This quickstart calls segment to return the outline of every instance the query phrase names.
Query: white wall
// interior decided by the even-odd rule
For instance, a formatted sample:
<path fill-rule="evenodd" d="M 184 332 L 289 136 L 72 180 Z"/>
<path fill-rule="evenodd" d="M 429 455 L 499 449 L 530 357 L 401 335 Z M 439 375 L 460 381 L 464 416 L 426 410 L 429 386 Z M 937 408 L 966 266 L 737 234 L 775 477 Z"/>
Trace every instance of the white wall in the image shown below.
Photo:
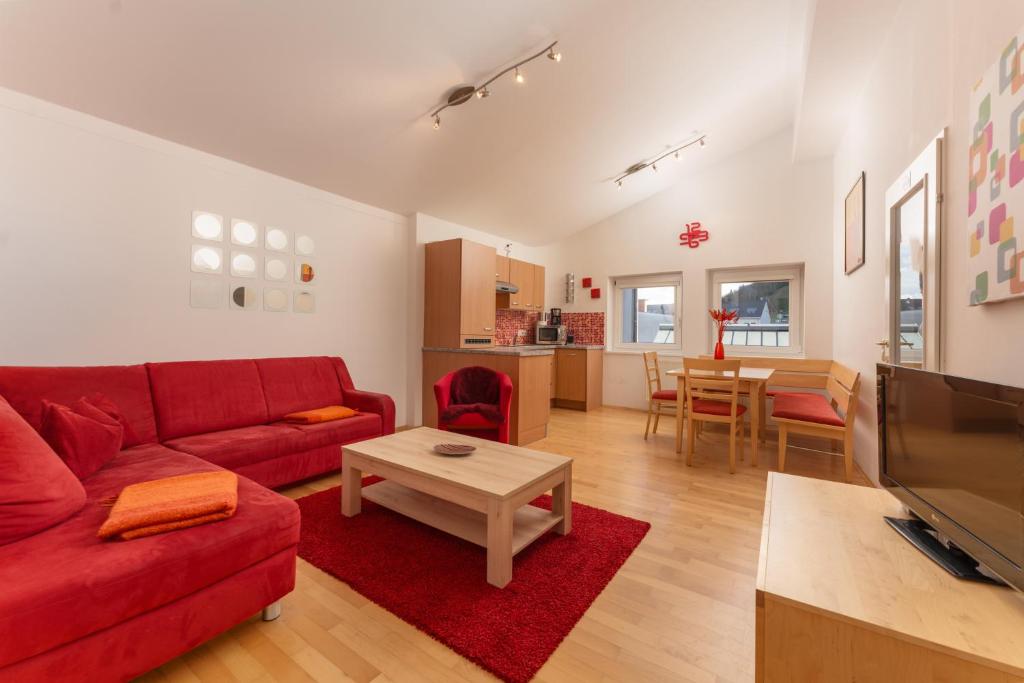
<path fill-rule="evenodd" d="M 460 238 L 495 247 L 498 253 L 504 255 L 506 245 L 511 245 L 510 255 L 514 258 L 546 266 L 550 263 L 551 247 L 532 247 L 473 228 L 449 222 L 421 213 L 416 213 L 409 217 L 410 230 L 408 246 L 409 272 L 409 302 L 408 317 L 409 340 L 407 363 L 409 369 L 407 391 L 410 401 L 407 415 L 409 424 L 418 425 L 422 420 L 422 350 L 424 303 L 424 244 L 431 242 Z M 547 301 L 551 301 L 552 286 L 550 273 L 546 273 Z"/>
<path fill-rule="evenodd" d="M 562 281 L 566 272 L 575 272 L 578 288 L 581 277 L 592 277 L 603 292 L 600 300 L 587 299 L 585 290 L 577 289 L 575 304 L 562 304 L 564 311 L 606 311 L 606 320 L 611 321 L 609 282 L 611 277 L 674 271 L 683 273 L 682 340 L 685 355 L 709 353 L 708 269 L 804 263 L 804 355 L 828 359 L 832 353 L 832 264 L 826 256 L 832 249 L 831 209 L 832 201 L 831 167 L 826 161 L 793 165 L 791 158 L 791 132 L 784 131 L 717 165 L 685 179 L 673 187 L 566 239 L 555 247 L 547 279 Z M 642 360 L 634 353 L 606 353 L 604 372 L 604 403 L 645 409 Z M 710 239 L 695 249 L 679 245 L 677 237 L 687 222 L 700 220 L 710 233 Z M 668 368 L 681 366 L 680 358 L 663 364 Z M 548 292 L 562 301 L 562 291 L 552 292 Z"/>
<path fill-rule="evenodd" d="M 0 307 L 0 364 L 113 364 L 166 360 L 320 354 L 342 355 L 348 364 L 358 387 L 389 393 L 398 405 L 400 424 L 407 408 L 406 356 L 408 275 L 405 263 L 409 230 L 406 218 L 6 90 L 0 90 Z M 316 240 L 317 296 L 315 315 L 194 309 L 189 306 L 190 219 L 195 208 L 310 233 Z"/>
<path fill-rule="evenodd" d="M 874 374 L 880 355 L 875 343 L 885 336 L 884 257 L 885 191 L 943 127 L 947 127 L 943 256 L 944 372 L 1024 386 L 1024 366 L 1020 362 L 1020 334 L 1024 327 L 1024 300 L 974 307 L 968 307 L 966 264 L 967 151 L 969 144 L 969 96 L 973 86 L 1024 22 L 1024 5 L 1017 0 L 905 0 L 863 94 L 835 153 L 833 171 L 835 201 L 833 221 L 834 303 L 834 357 L 860 370 L 863 380 L 855 444 L 856 460 L 875 481 L 878 474 Z M 861 171 L 866 171 L 866 265 L 847 277 L 843 271 L 843 210 L 841 201 Z"/>

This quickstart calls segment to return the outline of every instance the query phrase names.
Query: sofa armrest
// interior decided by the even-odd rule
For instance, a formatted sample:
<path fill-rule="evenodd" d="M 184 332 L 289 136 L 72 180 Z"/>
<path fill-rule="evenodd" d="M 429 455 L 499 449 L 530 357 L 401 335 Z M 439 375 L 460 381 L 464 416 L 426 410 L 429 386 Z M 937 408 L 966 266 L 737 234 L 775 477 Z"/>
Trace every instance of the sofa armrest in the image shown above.
<path fill-rule="evenodd" d="M 395 433 L 395 404 L 391 397 L 385 394 L 344 388 L 343 392 L 345 405 L 363 412 L 375 413 L 381 416 L 382 422 L 382 431 L 384 435 Z"/>

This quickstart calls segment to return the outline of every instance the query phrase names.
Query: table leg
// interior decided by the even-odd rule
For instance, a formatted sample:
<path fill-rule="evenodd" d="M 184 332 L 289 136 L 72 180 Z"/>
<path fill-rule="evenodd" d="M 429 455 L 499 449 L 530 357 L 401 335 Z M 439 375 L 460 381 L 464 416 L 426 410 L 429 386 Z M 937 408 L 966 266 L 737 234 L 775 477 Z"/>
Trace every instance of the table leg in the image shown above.
<path fill-rule="evenodd" d="M 502 589 L 511 581 L 513 564 L 512 541 L 514 511 L 507 501 L 490 500 L 488 504 L 487 527 L 487 582 Z"/>
<path fill-rule="evenodd" d="M 761 428 L 761 411 L 762 405 L 760 397 L 760 382 L 750 381 L 748 394 L 750 398 L 751 414 L 751 427 L 750 431 L 751 441 L 752 458 L 751 462 L 752 466 L 757 466 L 758 462 L 759 437 Z"/>
<path fill-rule="evenodd" d="M 762 444 L 766 444 L 767 438 L 767 421 L 766 398 L 766 383 L 759 382 L 759 405 L 761 420 L 761 427 L 760 440 Z"/>
<path fill-rule="evenodd" d="M 571 498 L 572 478 L 571 465 L 565 469 L 565 478 L 562 483 L 555 487 L 552 492 L 552 512 L 557 515 L 558 514 L 562 515 L 562 520 L 553 528 L 558 533 L 564 535 L 570 533 L 572 529 L 572 505 Z"/>
<path fill-rule="evenodd" d="M 342 473 L 341 510 L 342 514 L 347 517 L 355 516 L 361 512 L 361 488 L 362 472 L 351 464 L 352 456 L 348 456 L 343 464 Z"/>
<path fill-rule="evenodd" d="M 677 376 L 677 383 L 676 418 L 676 453 L 682 453 L 683 426 L 684 422 L 684 412 L 683 408 L 685 397 L 685 376 Z"/>

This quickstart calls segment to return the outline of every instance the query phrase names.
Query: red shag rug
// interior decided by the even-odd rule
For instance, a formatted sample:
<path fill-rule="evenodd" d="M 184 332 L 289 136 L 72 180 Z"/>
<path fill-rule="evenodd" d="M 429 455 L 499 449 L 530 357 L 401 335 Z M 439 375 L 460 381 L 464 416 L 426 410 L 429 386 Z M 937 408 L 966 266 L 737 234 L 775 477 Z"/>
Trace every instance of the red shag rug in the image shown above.
<path fill-rule="evenodd" d="M 564 537 L 550 531 L 515 556 L 512 581 L 502 590 L 487 584 L 485 549 L 404 517 L 363 498 L 361 514 L 348 519 L 340 514 L 340 486 L 298 499 L 303 519 L 298 556 L 343 581 L 363 595 L 504 680 L 514 683 L 524 683 L 534 676 L 645 536 L 651 524 L 573 502 L 573 531 Z M 533 500 L 533 504 L 550 510 L 550 495 Z"/>

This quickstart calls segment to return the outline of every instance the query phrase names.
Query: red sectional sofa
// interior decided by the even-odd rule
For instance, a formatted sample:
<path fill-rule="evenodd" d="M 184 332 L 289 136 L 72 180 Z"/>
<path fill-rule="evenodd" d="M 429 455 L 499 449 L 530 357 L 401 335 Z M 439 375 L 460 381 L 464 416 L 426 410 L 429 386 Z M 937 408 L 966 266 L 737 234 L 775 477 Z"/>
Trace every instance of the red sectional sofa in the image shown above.
<path fill-rule="evenodd" d="M 70 519 L 0 549 L 0 680 L 35 681 L 124 681 L 162 664 L 248 618 L 293 590 L 300 515 L 294 502 L 267 489 L 339 469 L 341 445 L 394 432 L 394 403 L 385 395 L 356 390 L 341 358 L 307 357 L 244 360 L 174 362 L 112 367 L 0 367 L 0 403 L 9 403 L 19 416 L 0 404 L 0 437 L 21 418 L 37 431 L 41 428 L 43 399 L 65 404 L 98 391 L 116 403 L 131 426 L 119 455 L 82 483 L 88 500 Z M 98 502 L 117 493 L 128 484 L 181 474 L 214 470 L 220 467 L 239 473 L 237 514 L 222 522 L 124 542 L 101 542 L 95 534 L 109 511 Z M 338 404 L 359 409 L 360 416 L 308 426 L 280 422 L 285 413 Z"/>

